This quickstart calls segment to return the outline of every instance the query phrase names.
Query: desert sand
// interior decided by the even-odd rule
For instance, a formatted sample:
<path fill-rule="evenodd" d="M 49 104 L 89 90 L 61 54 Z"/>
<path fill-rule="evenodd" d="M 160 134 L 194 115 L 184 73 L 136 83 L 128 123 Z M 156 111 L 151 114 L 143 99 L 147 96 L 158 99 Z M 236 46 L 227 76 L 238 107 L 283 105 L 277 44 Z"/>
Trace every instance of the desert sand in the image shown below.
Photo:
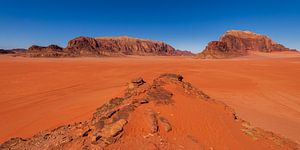
<path fill-rule="evenodd" d="M 191 57 L 150 57 L 134 56 L 122 58 L 28 58 L 0 56 L 0 67 L 0 143 L 14 136 L 29 137 L 42 130 L 49 129 L 65 124 L 81 121 L 90 118 L 95 109 L 110 99 L 123 93 L 125 83 L 136 77 L 143 77 L 146 81 L 150 81 L 161 73 L 171 72 L 181 74 L 190 82 L 213 98 L 224 102 L 235 109 L 238 116 L 248 121 L 253 125 L 279 134 L 289 138 L 299 143 L 300 139 L 300 64 L 300 55 L 285 53 L 275 53 L 269 55 L 254 54 L 247 57 L 223 60 L 204 60 Z"/>

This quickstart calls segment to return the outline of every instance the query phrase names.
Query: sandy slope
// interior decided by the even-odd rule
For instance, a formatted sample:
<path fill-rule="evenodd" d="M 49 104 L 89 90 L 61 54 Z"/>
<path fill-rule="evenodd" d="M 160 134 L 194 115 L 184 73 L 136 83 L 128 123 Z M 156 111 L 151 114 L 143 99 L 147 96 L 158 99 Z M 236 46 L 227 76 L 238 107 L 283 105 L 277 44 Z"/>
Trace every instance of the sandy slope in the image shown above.
<path fill-rule="evenodd" d="M 299 142 L 300 140 L 300 77 L 300 57 L 290 57 L 290 55 L 283 55 L 279 54 L 271 57 L 267 56 L 260 56 L 253 59 L 247 58 L 227 60 L 204 60 L 194 59 L 190 57 L 140 57 L 118 58 L 85 58 L 63 59 L 36 59 L 24 58 L 0 57 L 0 141 L 4 141 L 13 136 L 29 136 L 41 130 L 55 127 L 66 123 L 83 120 L 91 116 L 92 112 L 99 106 L 111 98 L 119 95 L 124 88 L 124 83 L 137 76 L 143 76 L 146 81 L 150 81 L 156 76 L 162 73 L 169 72 L 179 73 L 184 75 L 186 79 L 215 99 L 221 100 L 233 107 L 242 118 L 250 122 L 254 125 L 283 135 Z"/>

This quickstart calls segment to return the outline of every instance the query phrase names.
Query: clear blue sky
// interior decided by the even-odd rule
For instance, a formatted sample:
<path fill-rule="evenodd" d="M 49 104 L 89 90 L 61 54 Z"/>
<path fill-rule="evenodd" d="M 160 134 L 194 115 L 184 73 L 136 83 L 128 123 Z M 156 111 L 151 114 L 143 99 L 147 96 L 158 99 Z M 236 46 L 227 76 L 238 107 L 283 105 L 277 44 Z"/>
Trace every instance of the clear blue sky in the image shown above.
<path fill-rule="evenodd" d="M 185 49 L 199 52 L 210 40 L 217 40 L 219 36 L 227 30 L 234 29 L 248 30 L 267 35 L 273 38 L 274 40 L 287 46 L 287 47 L 300 49 L 300 0 L 209 0 L 184 0 L 180 1 L 172 0 L 1 0 L 0 5 L 0 48 L 11 48 L 22 47 L 26 48 L 34 44 L 40 45 L 57 44 L 61 46 L 66 46 L 67 41 L 77 36 L 114 36 L 125 35 L 133 37 L 143 38 L 157 40 L 166 42 L 179 49 Z"/>

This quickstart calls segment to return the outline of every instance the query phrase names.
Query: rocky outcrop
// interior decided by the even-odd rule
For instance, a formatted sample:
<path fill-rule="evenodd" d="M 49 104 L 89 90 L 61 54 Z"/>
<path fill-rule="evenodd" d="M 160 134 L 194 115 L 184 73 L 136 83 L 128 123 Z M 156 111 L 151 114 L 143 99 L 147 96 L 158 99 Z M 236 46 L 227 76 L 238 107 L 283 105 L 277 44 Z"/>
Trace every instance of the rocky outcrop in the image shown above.
<path fill-rule="evenodd" d="M 105 55 L 103 56 L 120 55 L 176 55 L 176 50 L 171 46 L 162 42 L 133 38 L 128 37 L 124 36 L 126 37 L 107 37 L 103 38 L 103 37 L 98 38 L 80 37 L 74 39 L 68 42 L 68 45 L 65 51 L 77 55 L 94 55 L 98 56 Z"/>
<path fill-rule="evenodd" d="M 215 145 L 204 145 L 208 142 L 198 140 L 197 136 L 192 136 L 193 132 L 185 133 L 192 128 L 200 128 L 196 131 L 208 130 L 215 125 L 220 125 L 215 133 L 211 133 L 207 139 L 216 138 L 212 140 L 218 140 L 222 135 L 220 129 L 224 129 L 228 134 L 239 135 L 246 136 L 242 138 L 255 139 L 251 144 L 261 144 L 269 149 L 296 149 L 299 145 L 289 140 L 257 128 L 253 128 L 246 122 L 237 117 L 234 111 L 226 105 L 211 98 L 201 91 L 191 85 L 190 83 L 183 81 L 183 76 L 176 74 L 162 74 L 150 84 L 146 83 L 142 78 L 137 78 L 131 81 L 127 85 L 124 96 L 111 99 L 111 100 L 97 109 L 90 120 L 83 122 L 61 126 L 52 130 L 43 131 L 30 138 L 13 138 L 5 142 L 0 145 L 0 150 L 17 149 L 123 149 L 129 147 L 136 149 L 150 149 L 154 146 L 155 149 L 182 149 L 184 142 L 175 139 L 181 139 L 190 141 L 206 150 L 207 146 L 211 147 Z M 190 103 L 194 105 L 199 103 L 198 107 L 184 109 L 185 105 Z M 226 136 L 226 141 L 233 137 L 234 143 L 238 143 L 239 138 L 232 136 Z M 194 108 L 200 109 L 202 113 L 196 114 L 192 114 Z M 181 122 L 182 117 L 191 119 L 187 122 Z M 183 126 L 194 122 L 198 126 Z M 170 111 L 174 113 L 179 112 L 175 117 Z M 214 114 L 209 117 L 205 119 L 205 115 L 209 115 Z M 192 98 L 185 101 L 184 97 Z M 226 124 L 226 129 L 224 126 L 224 121 Z M 175 100 L 176 96 L 180 98 Z M 231 128 L 233 127 L 241 127 L 239 128 Z M 188 133 L 187 138 L 184 137 Z"/>
<path fill-rule="evenodd" d="M 247 55 L 249 51 L 255 51 L 264 52 L 268 53 L 278 51 L 295 51 L 295 50 L 287 48 L 282 45 L 275 42 L 270 38 L 266 36 L 258 34 L 248 31 L 230 30 L 220 37 L 219 41 L 214 41 L 210 42 L 206 48 L 198 55 L 201 58 L 227 58 Z"/>
<path fill-rule="evenodd" d="M 121 37 L 101 37 L 97 38 L 85 37 L 81 36 L 76 38 L 69 41 L 67 47 L 63 49 L 59 47 L 55 47 L 51 46 L 46 47 L 32 46 L 29 50 L 28 55 L 34 57 L 55 57 L 59 56 L 66 57 L 91 56 L 93 57 L 104 56 L 113 56 L 134 55 L 140 55 L 145 56 L 150 55 L 157 56 L 189 56 L 194 55 L 188 51 L 184 51 L 176 50 L 171 46 L 166 43 L 148 40 L 135 38 L 125 37 L 127 36 Z"/>
<path fill-rule="evenodd" d="M 61 57 L 67 55 L 63 52 L 63 48 L 56 45 L 50 45 L 46 47 L 39 46 L 35 45 L 31 46 L 27 51 L 26 54 L 31 57 Z"/>

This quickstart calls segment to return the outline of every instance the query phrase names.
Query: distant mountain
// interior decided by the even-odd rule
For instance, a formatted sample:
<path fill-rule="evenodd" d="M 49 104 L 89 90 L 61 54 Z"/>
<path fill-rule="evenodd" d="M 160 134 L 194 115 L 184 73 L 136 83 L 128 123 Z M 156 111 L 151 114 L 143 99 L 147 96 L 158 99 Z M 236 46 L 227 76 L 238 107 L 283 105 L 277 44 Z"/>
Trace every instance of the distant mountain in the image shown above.
<path fill-rule="evenodd" d="M 14 52 L 9 50 L 0 49 L 0 54 L 14 54 Z"/>
<path fill-rule="evenodd" d="M 220 37 L 219 41 L 214 41 L 210 42 L 206 48 L 198 55 L 198 57 L 203 58 L 226 58 L 242 56 L 247 55 L 249 51 L 255 51 L 264 52 L 268 53 L 278 51 L 295 51 L 297 50 L 287 48 L 284 46 L 275 42 L 270 38 L 264 35 L 257 34 L 249 31 L 231 30 L 230 30 Z"/>
<path fill-rule="evenodd" d="M 7 50 L 3 49 L 0 49 L 0 54 L 14 54 L 25 53 L 27 49 L 17 48 L 19 49 L 11 49 Z"/>
<path fill-rule="evenodd" d="M 66 48 L 62 48 L 56 45 L 52 45 L 45 47 L 37 46 L 35 45 L 29 48 L 27 54 L 32 57 L 66 57 L 89 56 L 95 57 L 102 56 L 112 56 L 135 55 L 139 55 L 146 56 L 150 55 L 157 56 L 171 56 L 190 55 L 194 54 L 188 51 L 183 51 L 177 50 L 171 46 L 163 42 L 134 38 L 124 36 L 118 37 L 99 37 L 95 38 L 85 37 L 81 36 L 76 38 L 69 41 Z"/>

